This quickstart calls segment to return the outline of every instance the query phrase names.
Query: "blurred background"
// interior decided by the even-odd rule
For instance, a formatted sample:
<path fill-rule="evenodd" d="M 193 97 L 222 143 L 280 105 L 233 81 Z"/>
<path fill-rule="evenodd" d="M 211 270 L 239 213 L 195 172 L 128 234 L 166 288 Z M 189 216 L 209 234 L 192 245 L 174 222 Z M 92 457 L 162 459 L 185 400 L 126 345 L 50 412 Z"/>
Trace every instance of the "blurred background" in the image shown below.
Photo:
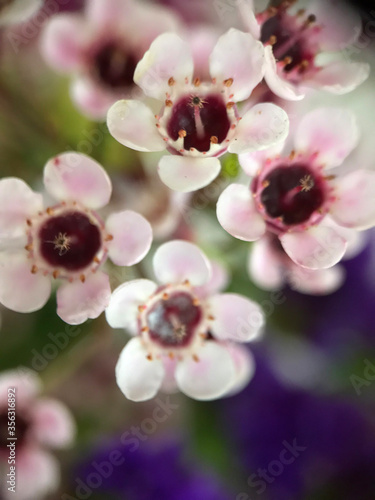
<path fill-rule="evenodd" d="M 332 294 L 312 296 L 284 287 L 276 303 L 269 292 L 257 287 L 245 271 L 250 244 L 231 238 L 218 224 L 215 214 L 216 199 L 225 185 L 241 174 L 236 156 L 227 154 L 223 159 L 223 171 L 214 185 L 176 201 L 155 175 L 156 155 L 137 153 L 121 146 L 109 135 L 105 122 L 83 117 L 70 98 L 70 77 L 55 73 L 43 60 L 40 53 L 40 36 L 50 12 L 42 22 L 3 28 L 0 40 L 0 177 L 19 176 L 37 190 L 42 188 L 42 170 L 49 157 L 71 149 L 91 155 L 107 169 L 115 187 L 111 208 L 126 207 L 141 211 L 152 223 L 156 234 L 153 250 L 166 239 L 182 238 L 197 242 L 207 254 L 225 264 L 232 277 L 228 290 L 246 295 L 262 304 L 268 318 L 264 337 L 249 347 L 256 357 L 256 374 L 247 388 L 237 395 L 213 402 L 196 402 L 180 394 L 160 395 L 152 401 L 137 404 L 126 400 L 116 385 L 114 370 L 119 354 L 129 337 L 122 331 L 110 329 L 103 316 L 72 328 L 57 317 L 55 296 L 37 313 L 19 314 L 1 308 L 0 351 L 1 372 L 22 365 L 36 370 L 43 381 L 44 393 L 67 404 L 77 422 L 77 438 L 71 449 L 57 453 L 62 467 L 61 487 L 48 499 L 137 500 L 255 500 L 375 500 L 375 231 L 368 231 L 359 254 L 341 264 L 346 272 L 344 284 Z M 238 0 L 155 0 L 175 14 L 185 31 L 219 35 L 231 26 L 242 27 L 236 10 Z M 351 155 L 358 167 L 375 168 L 373 142 L 375 94 L 373 73 L 367 82 L 347 96 L 333 96 L 317 92 L 308 97 L 304 109 L 314 108 L 321 103 L 352 108 L 356 112 L 363 136 L 358 150 Z M 366 2 L 359 3 L 365 33 L 350 54 L 353 59 L 374 63 L 375 15 Z M 113 269 L 110 274 L 112 286 L 149 272 L 152 252 L 138 267 Z M 60 11 L 81 11 L 84 1 L 55 1 Z M 23 37 L 24 42 L 14 47 L 14 35 Z M 154 418 L 156 408 L 161 418 Z"/>

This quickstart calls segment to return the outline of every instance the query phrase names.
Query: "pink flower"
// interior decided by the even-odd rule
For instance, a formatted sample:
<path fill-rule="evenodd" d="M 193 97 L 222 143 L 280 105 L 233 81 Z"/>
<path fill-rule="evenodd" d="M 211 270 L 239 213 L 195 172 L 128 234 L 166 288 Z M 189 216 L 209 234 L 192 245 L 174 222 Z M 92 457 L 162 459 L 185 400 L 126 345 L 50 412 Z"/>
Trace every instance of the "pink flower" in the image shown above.
<path fill-rule="evenodd" d="M 85 14 L 62 14 L 54 16 L 47 24 L 42 39 L 41 50 L 47 63 L 57 71 L 74 75 L 71 90 L 71 95 L 78 108 L 89 117 L 95 119 L 104 119 L 110 106 L 120 98 L 129 97 L 134 91 L 133 75 L 136 65 L 154 38 L 162 32 L 177 29 L 178 23 L 172 13 L 163 7 L 132 0 L 89 0 L 87 4 Z"/>
<path fill-rule="evenodd" d="M 308 113 L 301 121 L 294 135 L 295 150 L 284 151 L 282 157 L 274 147 L 270 157 L 263 153 L 241 155 L 240 162 L 247 174 L 253 176 L 250 188 L 237 184 L 229 185 L 220 196 L 217 206 L 218 219 L 224 229 L 237 238 L 247 241 L 255 241 L 262 237 L 267 230 L 277 235 L 285 251 L 296 264 L 311 269 L 329 268 L 338 262 L 344 254 L 347 246 L 347 236 L 340 227 L 364 230 L 375 225 L 375 171 L 361 169 L 353 171 L 346 175 L 341 175 L 337 168 L 357 144 L 359 133 L 354 116 L 348 111 L 332 108 L 321 108 Z"/>
<path fill-rule="evenodd" d="M 370 69 L 369 64 L 337 60 L 322 66 L 316 60 L 325 52 L 341 51 L 356 41 L 362 32 L 360 15 L 341 2 L 334 0 L 316 0 L 309 3 L 308 8 L 292 12 L 290 8 L 296 1 L 284 0 L 277 6 L 273 6 L 258 14 L 254 14 L 252 0 L 244 0 L 239 3 L 243 19 L 250 32 L 265 44 L 265 59 L 266 63 L 265 78 L 268 87 L 279 97 L 290 100 L 302 99 L 308 88 L 322 89 L 335 94 L 344 94 L 353 90 L 368 78 Z"/>
<path fill-rule="evenodd" d="M 43 0 L 2 0 L 0 3 L 0 26 L 4 26 L 16 24 L 20 23 L 25 21 L 34 15 L 43 4 Z"/>
<path fill-rule="evenodd" d="M 55 399 L 40 397 L 41 385 L 40 378 L 33 372 L 23 368 L 22 369 L 4 372 L 0 374 L 0 426 L 2 431 L 0 445 L 0 465 L 6 464 L 6 470 L 10 471 L 8 461 L 10 450 L 7 445 L 13 442 L 7 439 L 9 422 L 8 411 L 8 399 L 15 405 L 15 431 L 11 429 L 17 439 L 15 443 L 16 463 L 16 484 L 15 493 L 8 490 L 9 485 L 4 479 L 0 486 L 0 496 L 6 500 L 30 500 L 41 499 L 52 492 L 58 487 L 60 480 L 60 468 L 58 462 L 48 450 L 49 448 L 58 449 L 68 447 L 73 441 L 75 433 L 75 425 L 71 414 L 65 406 Z M 11 388 L 15 388 L 15 391 L 7 392 Z"/>
<path fill-rule="evenodd" d="M 210 400 L 241 390 L 250 379 L 254 369 L 250 352 L 236 343 L 250 341 L 259 335 L 265 320 L 260 307 L 251 300 L 233 293 L 221 294 L 216 293 L 225 285 L 225 276 L 217 265 L 213 267 L 197 246 L 185 241 L 175 240 L 164 244 L 156 251 L 153 261 L 154 273 L 160 285 L 145 279 L 131 281 L 123 284 L 114 291 L 106 312 L 108 322 L 114 328 L 125 328 L 134 336 L 123 349 L 116 368 L 117 384 L 128 399 L 142 401 L 154 397 L 159 389 L 172 390 L 179 389 L 187 395 L 198 400 Z"/>
<path fill-rule="evenodd" d="M 66 323 L 79 324 L 90 318 L 97 318 L 107 305 L 111 293 L 108 275 L 100 269 L 109 256 L 116 265 L 129 266 L 140 261 L 149 250 L 152 239 L 151 225 L 140 215 L 132 211 L 114 213 L 104 222 L 96 211 L 108 204 L 112 189 L 110 179 L 102 167 L 92 159 L 82 154 L 68 152 L 51 159 L 44 168 L 44 182 L 47 192 L 59 203 L 44 208 L 41 194 L 34 193 L 21 179 L 7 178 L 0 180 L 0 247 L 4 250 L 0 254 L 0 302 L 10 309 L 20 312 L 30 312 L 42 308 L 50 296 L 52 281 L 63 280 L 57 291 L 57 313 Z"/>
<path fill-rule="evenodd" d="M 289 119 L 282 109 L 270 103 L 256 105 L 241 117 L 235 103 L 248 98 L 254 88 L 263 78 L 264 66 L 264 47 L 250 35 L 231 29 L 218 40 L 210 56 L 210 68 L 211 82 L 206 82 L 195 76 L 193 59 L 189 44 L 173 33 L 163 34 L 156 39 L 137 66 L 133 79 L 148 96 L 164 102 L 158 116 L 142 102 L 135 100 L 122 100 L 113 105 L 108 113 L 108 126 L 111 134 L 123 145 L 139 151 L 162 151 L 166 149 L 175 156 L 163 156 L 157 167 L 161 179 L 170 189 L 186 192 L 197 190 L 209 184 L 221 172 L 218 157 L 227 152 L 242 153 L 266 148 L 284 139 L 288 132 Z"/>

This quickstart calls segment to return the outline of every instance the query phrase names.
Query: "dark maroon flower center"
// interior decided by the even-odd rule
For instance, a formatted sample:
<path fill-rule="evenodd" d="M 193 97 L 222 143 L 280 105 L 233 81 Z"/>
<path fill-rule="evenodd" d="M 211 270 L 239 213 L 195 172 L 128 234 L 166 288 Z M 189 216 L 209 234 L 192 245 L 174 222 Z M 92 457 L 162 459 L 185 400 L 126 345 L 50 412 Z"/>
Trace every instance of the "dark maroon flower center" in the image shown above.
<path fill-rule="evenodd" d="M 230 126 L 230 121 L 228 117 L 226 105 L 221 96 L 216 94 L 204 96 L 189 95 L 182 98 L 173 106 L 172 113 L 167 126 L 168 135 L 175 141 L 180 137 L 184 137 L 184 149 L 189 151 L 192 147 L 201 152 L 208 151 L 212 143 L 220 143 L 224 141 L 228 133 Z"/>
<path fill-rule="evenodd" d="M 265 208 L 268 215 L 272 218 L 276 218 L 281 217 L 284 224 L 289 225 L 299 224 L 307 221 L 313 213 L 321 207 L 324 201 L 324 191 L 321 179 L 316 178 L 309 168 L 299 164 L 291 166 L 282 166 L 274 169 L 262 182 L 264 188 L 261 194 L 261 201 Z"/>
<path fill-rule="evenodd" d="M 23 445 L 25 441 L 30 427 L 30 423 L 29 419 L 21 415 L 18 409 L 16 411 L 16 420 L 9 420 L 8 415 L 8 411 L 0 411 L 0 452 L 5 452 L 8 450 L 7 445 L 12 441 L 7 438 L 17 438 L 17 448 Z M 14 435 L 10 435 L 8 430 L 8 426 L 14 427 L 15 425 L 15 432 L 12 427 L 9 431 L 14 432 Z"/>
<path fill-rule="evenodd" d="M 102 84 L 113 89 L 120 89 L 129 87 L 133 85 L 133 79 L 134 73 L 137 63 L 137 61 L 131 54 L 127 53 L 121 45 L 110 43 L 101 48 L 101 50 L 95 55 L 93 65 L 97 77 Z"/>
<path fill-rule="evenodd" d="M 80 212 L 71 211 L 62 215 L 51 217 L 43 224 L 39 231 L 40 245 L 40 252 L 49 265 L 58 267 L 62 267 L 69 271 L 77 271 L 86 267 L 91 264 L 96 254 L 101 249 L 101 234 L 97 226 L 93 224 L 88 216 Z"/>
<path fill-rule="evenodd" d="M 147 314 L 146 319 L 149 330 L 149 335 L 151 339 L 166 347 L 183 347 L 189 344 L 193 337 L 196 329 L 202 318 L 202 311 L 200 307 L 194 304 L 194 300 L 188 293 L 182 292 L 177 292 L 172 294 L 166 300 L 162 299 L 154 304 Z"/>

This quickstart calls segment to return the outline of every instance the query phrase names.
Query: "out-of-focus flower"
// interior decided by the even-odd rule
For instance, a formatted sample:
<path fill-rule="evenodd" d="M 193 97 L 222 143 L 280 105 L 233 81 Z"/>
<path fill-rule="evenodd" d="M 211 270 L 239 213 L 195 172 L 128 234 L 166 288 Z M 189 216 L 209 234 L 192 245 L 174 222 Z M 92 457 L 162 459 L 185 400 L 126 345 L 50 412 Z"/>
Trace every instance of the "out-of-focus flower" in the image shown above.
<path fill-rule="evenodd" d="M 15 453 L 16 481 L 15 492 L 9 490 L 6 475 L 2 474 L 0 486 L 0 496 L 6 500 L 29 500 L 42 499 L 46 495 L 52 492 L 58 487 L 60 480 L 59 463 L 48 450 L 49 448 L 58 449 L 67 447 L 72 443 L 75 433 L 75 426 L 72 416 L 66 407 L 55 399 L 40 397 L 41 381 L 35 373 L 24 368 L 18 370 L 8 371 L 0 374 L 0 463 L 6 463 L 9 472 L 10 445 L 13 441 L 6 439 L 10 436 L 16 438 L 15 445 Z M 8 415 L 8 405 L 14 413 Z M 13 435 L 9 434 L 9 427 Z M 12 426 L 14 422 L 15 431 Z"/>
<path fill-rule="evenodd" d="M 57 71 L 74 75 L 71 90 L 72 98 L 81 112 L 94 119 L 104 119 L 110 106 L 120 98 L 130 97 L 135 89 L 133 77 L 137 63 L 156 36 L 165 31 L 172 31 L 178 28 L 178 21 L 170 11 L 162 7 L 132 0 L 88 0 L 86 6 L 85 14 L 63 14 L 55 16 L 47 23 L 41 42 L 41 51 L 48 64 Z"/>
<path fill-rule="evenodd" d="M 317 0 L 310 2 L 307 8 L 293 12 L 289 9 L 296 1 L 284 0 L 279 5 L 270 7 L 255 16 L 252 0 L 243 0 L 239 4 L 246 25 L 255 38 L 260 39 L 265 46 L 265 79 L 268 86 L 275 94 L 282 98 L 292 100 L 302 99 L 308 88 L 322 89 L 335 94 L 344 94 L 350 92 L 367 79 L 371 67 L 366 63 L 351 62 L 343 60 L 336 60 L 323 66 L 318 63 L 322 53 L 342 50 L 356 42 L 362 32 L 360 16 L 346 5 L 334 0 Z"/>
<path fill-rule="evenodd" d="M 112 188 L 110 179 L 102 167 L 92 159 L 82 154 L 68 152 L 49 160 L 44 169 L 44 182 L 47 192 L 59 203 L 44 208 L 41 194 L 35 193 L 22 180 L 15 178 L 5 178 L 0 181 L 0 243 L 5 250 L 0 253 L 0 302 L 8 308 L 20 312 L 29 312 L 37 310 L 44 306 L 50 296 L 52 281 L 59 279 L 64 280 L 57 292 L 57 313 L 66 323 L 77 324 L 100 315 L 108 304 L 111 292 L 108 275 L 100 269 L 108 256 L 116 265 L 129 266 L 141 261 L 148 251 L 152 241 L 152 229 L 147 220 L 135 212 L 127 211 L 110 214 L 105 223 L 96 211 L 106 205 L 110 199 Z"/>
<path fill-rule="evenodd" d="M 114 469 L 109 476 L 103 477 L 101 484 L 96 490 L 99 494 L 114 495 L 118 498 L 124 498 L 131 500 L 230 500 L 230 494 L 214 475 L 205 470 L 206 466 L 200 465 L 198 457 L 192 456 L 190 460 L 186 460 L 186 443 L 174 438 L 158 439 L 152 443 L 146 442 L 136 449 L 133 441 L 123 444 L 119 435 L 119 438 L 99 447 L 88 457 L 86 462 L 79 466 L 76 471 L 76 476 L 85 484 L 88 477 L 96 470 L 92 464 L 107 464 Z M 110 464 L 111 456 L 119 456 L 115 465 Z"/>
<path fill-rule="evenodd" d="M 331 267 L 343 257 L 347 246 L 347 234 L 340 231 L 341 227 L 363 230 L 375 225 L 375 207 L 374 203 L 375 171 L 360 169 L 343 176 L 334 167 L 339 166 L 356 145 L 358 140 L 358 128 L 354 117 L 349 111 L 333 108 L 321 108 L 307 114 L 300 122 L 293 139 L 296 150 L 292 150 L 288 156 L 279 156 L 283 146 L 273 149 L 271 158 L 265 154 L 241 155 L 241 164 L 247 174 L 253 176 L 250 189 L 245 185 L 231 184 L 220 196 L 217 206 L 217 216 L 224 229 L 237 238 L 247 241 L 255 241 L 264 235 L 267 230 L 277 235 L 286 253 L 298 265 L 311 269 L 321 269 Z"/>
<path fill-rule="evenodd" d="M 264 71 L 264 50 L 262 44 L 254 39 L 251 35 L 232 29 L 218 39 L 210 57 L 210 68 L 211 82 L 201 81 L 200 77 L 194 74 L 194 64 L 189 44 L 173 33 L 163 34 L 156 39 L 137 66 L 133 79 L 148 96 L 163 101 L 162 109 L 157 116 L 142 102 L 135 100 L 120 100 L 109 109 L 107 122 L 110 132 L 118 141 L 126 146 L 139 151 L 162 151 L 166 149 L 175 156 L 163 156 L 158 165 L 158 172 L 163 182 L 172 189 L 185 192 L 197 190 L 209 184 L 220 173 L 220 162 L 217 158 L 226 152 L 241 153 L 264 149 L 284 139 L 288 132 L 289 121 L 287 115 L 281 108 L 269 103 L 256 105 L 241 117 L 235 103 L 247 99 L 256 85 L 262 80 Z"/>
<path fill-rule="evenodd" d="M 214 399 L 239 390 L 249 381 L 253 372 L 253 363 L 248 351 L 235 342 L 248 342 L 258 336 L 265 320 L 260 307 L 251 300 L 236 294 L 217 294 L 223 284 L 223 274 L 217 267 L 213 267 L 202 252 L 194 244 L 178 240 L 163 244 L 156 252 L 153 261 L 154 271 L 160 285 L 145 279 L 130 281 L 117 288 L 112 295 L 106 314 L 109 324 L 115 328 L 125 328 L 134 336 L 123 349 L 116 368 L 117 383 L 127 398 L 137 401 L 147 400 L 155 396 L 159 389 L 174 390 L 179 389 L 190 397 L 201 400 Z"/>
<path fill-rule="evenodd" d="M 42 5 L 44 0 L 0 0 L 0 27 L 10 25 L 17 24 L 25 21 L 34 15 Z"/>

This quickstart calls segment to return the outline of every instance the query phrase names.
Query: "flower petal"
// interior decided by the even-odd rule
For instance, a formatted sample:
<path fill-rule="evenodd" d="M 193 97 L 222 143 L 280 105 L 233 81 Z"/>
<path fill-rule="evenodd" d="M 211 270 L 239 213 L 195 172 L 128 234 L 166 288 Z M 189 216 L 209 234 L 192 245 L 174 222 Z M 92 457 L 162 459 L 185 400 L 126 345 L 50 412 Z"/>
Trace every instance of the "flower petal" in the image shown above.
<path fill-rule="evenodd" d="M 49 299 L 51 292 L 51 279 L 38 272 L 34 274 L 31 271 L 31 266 L 30 262 L 27 258 L 26 252 L 22 251 L 17 252 L 4 252 L 0 253 L 0 302 L 6 307 L 17 312 L 28 313 L 41 309 Z"/>
<path fill-rule="evenodd" d="M 294 262 L 299 265 L 311 269 L 322 269 L 331 267 L 341 260 L 345 252 L 347 244 L 346 240 L 336 231 L 333 228 L 320 225 L 312 227 L 303 232 L 292 232 L 281 235 L 280 240 L 285 251 Z"/>
<path fill-rule="evenodd" d="M 300 100 L 304 98 L 305 94 L 299 90 L 298 86 L 291 83 L 278 74 L 276 62 L 271 45 L 265 48 L 265 75 L 264 77 L 268 86 L 274 94 L 284 99 L 293 101 Z"/>
<path fill-rule="evenodd" d="M 70 90 L 71 97 L 73 101 L 82 114 L 95 121 L 105 121 L 108 110 L 117 100 L 113 93 L 108 91 L 87 76 L 80 76 L 72 82 Z"/>
<path fill-rule="evenodd" d="M 43 209 L 43 200 L 42 195 L 34 192 L 25 182 L 20 179 L 10 177 L 0 180 L 0 238 L 5 240 L 13 238 L 17 238 L 25 236 L 26 220 L 27 219 Z"/>
<path fill-rule="evenodd" d="M 57 291 L 57 313 L 66 323 L 74 325 L 83 323 L 88 319 L 95 319 L 104 311 L 108 304 L 110 299 L 111 293 L 109 278 L 106 273 L 99 271 L 88 276 L 83 284 L 80 280 L 61 285 Z"/>
<path fill-rule="evenodd" d="M 8 387 L 16 387 L 17 393 L 17 404 L 21 407 L 32 405 L 34 400 L 42 390 L 41 380 L 35 371 L 25 367 L 19 367 L 19 368 L 1 372 L 0 375 L 0 407 L 3 408 L 7 407 L 8 391 Z"/>
<path fill-rule="evenodd" d="M 164 33 L 156 38 L 137 66 L 134 75 L 134 80 L 142 89 L 146 95 L 163 101 L 170 90 L 169 81 L 172 77 L 177 85 L 185 85 L 186 78 L 190 82 L 192 78 L 194 69 L 194 64 L 189 45 L 177 35 L 173 33 Z"/>
<path fill-rule="evenodd" d="M 290 271 L 288 277 L 291 287 L 301 293 L 313 295 L 326 295 L 334 292 L 341 287 L 345 279 L 345 270 L 340 264 L 326 269 L 320 269 L 312 270 L 300 267 L 295 265 Z"/>
<path fill-rule="evenodd" d="M 227 268 L 217 261 L 210 260 L 211 268 L 211 278 L 205 285 L 195 288 L 194 293 L 198 296 L 204 298 L 208 297 L 225 289 L 229 282 L 229 274 Z"/>
<path fill-rule="evenodd" d="M 89 40 L 88 26 L 81 16 L 73 14 L 60 14 L 51 18 L 47 23 L 42 33 L 41 44 L 41 53 L 48 64 L 57 71 L 62 72 L 71 72 L 76 71 L 85 65 L 85 49 Z"/>
<path fill-rule="evenodd" d="M 264 48 L 262 43 L 258 41 L 249 33 L 245 33 L 233 28 L 219 38 L 210 57 L 210 71 L 211 77 L 216 79 L 218 83 L 231 79 L 234 81 L 230 87 L 231 100 L 236 102 L 247 99 L 257 84 L 262 80 L 264 73 Z"/>
<path fill-rule="evenodd" d="M 31 408 L 33 419 L 33 425 L 32 432 L 37 441 L 48 447 L 59 448 L 67 447 L 72 443 L 75 433 L 75 424 L 72 416 L 65 405 L 56 400 L 50 399 L 41 399 Z"/>
<path fill-rule="evenodd" d="M 239 342 L 248 342 L 258 337 L 262 330 L 264 325 L 264 313 L 259 305 L 246 297 L 236 294 L 230 293 L 214 295 L 209 301 L 211 312 L 215 319 L 211 322 L 211 329 L 214 336 L 220 340 L 231 340 Z"/>
<path fill-rule="evenodd" d="M 340 178 L 336 183 L 336 202 L 332 205 L 330 213 L 333 219 L 339 224 L 346 227 L 363 230 L 375 226 L 375 172 L 371 170 L 357 170 Z"/>
<path fill-rule="evenodd" d="M 227 396 L 231 396 L 236 394 L 243 390 L 249 383 L 253 377 L 255 373 L 255 361 L 254 357 L 248 348 L 240 344 L 231 343 L 226 346 L 230 353 L 234 362 L 236 370 L 236 376 L 230 389 L 225 395 Z"/>
<path fill-rule="evenodd" d="M 50 160 L 46 165 L 44 169 L 44 183 L 47 190 L 54 198 L 63 201 L 78 201 L 88 208 L 95 209 L 100 208 L 108 204 L 112 191 L 112 185 L 109 177 L 101 165 L 91 158 L 83 154 L 72 152 L 66 152 Z"/>
<path fill-rule="evenodd" d="M 248 176 L 253 177 L 257 175 L 259 170 L 261 169 L 268 158 L 272 158 L 280 154 L 285 147 L 285 143 L 282 141 L 264 150 L 241 154 L 238 158 L 240 164 L 244 171 Z"/>
<path fill-rule="evenodd" d="M 223 192 L 220 196 L 217 203 L 217 217 L 219 222 L 226 231 L 236 238 L 247 241 L 254 241 L 261 237 L 266 232 L 266 225 L 262 216 L 257 212 L 253 197 L 248 186 L 237 184 L 230 184 Z"/>
<path fill-rule="evenodd" d="M 135 100 L 119 100 L 108 110 L 107 121 L 108 128 L 112 136 L 120 143 L 132 149 L 145 152 L 152 151 L 163 151 L 166 146 L 156 127 L 156 122 L 153 112 L 143 102 Z"/>
<path fill-rule="evenodd" d="M 353 113 L 348 110 L 340 108 L 319 108 L 310 112 L 304 116 L 297 128 L 294 141 L 297 149 L 306 151 L 319 153 L 319 159 L 329 167 L 339 166 L 357 144 L 359 139 L 359 131 L 356 119 Z"/>
<path fill-rule="evenodd" d="M 186 279 L 194 286 L 204 285 L 210 279 L 211 273 L 211 267 L 209 261 L 202 251 L 195 245 L 189 242 L 180 240 L 175 240 L 166 243 L 160 246 L 155 253 L 153 260 L 153 264 L 154 272 L 159 282 L 163 284 L 174 283 L 183 283 Z"/>
<path fill-rule="evenodd" d="M 198 361 L 191 356 L 186 357 L 177 364 L 175 375 L 176 381 L 181 391 L 190 397 L 199 400 L 210 400 L 220 398 L 232 385 L 236 377 L 236 369 L 231 355 L 225 347 L 214 341 L 206 341 L 197 354 Z"/>
<path fill-rule="evenodd" d="M 355 89 L 360 85 L 368 78 L 370 71 L 370 66 L 366 63 L 362 63 L 343 61 L 337 61 L 320 68 L 311 80 L 305 80 L 304 85 L 312 87 L 339 95 L 347 94 Z"/>
<path fill-rule="evenodd" d="M 285 271 L 282 261 L 277 256 L 276 252 L 273 250 L 272 245 L 266 236 L 253 244 L 249 253 L 247 267 L 249 275 L 256 285 L 265 290 L 277 290 L 283 287 L 284 283 Z"/>
<path fill-rule="evenodd" d="M 218 158 L 197 158 L 178 156 L 163 156 L 159 162 L 158 171 L 161 180 L 171 189 L 182 192 L 188 192 L 195 191 L 204 187 L 211 183 L 218 175 L 221 169 L 221 165 Z"/>
<path fill-rule="evenodd" d="M 134 211 L 126 210 L 126 211 L 115 213 L 109 216 L 106 222 L 106 230 L 114 237 L 108 244 L 108 254 L 111 259 L 116 265 L 125 266 L 130 266 L 139 262 L 143 259 L 150 249 L 153 235 L 151 226 L 147 220 L 142 216 Z"/>
<path fill-rule="evenodd" d="M 142 344 L 141 339 L 137 337 L 130 340 L 122 351 L 116 367 L 116 378 L 118 386 L 126 397 L 133 401 L 144 401 L 153 398 L 157 393 L 162 383 L 165 372 L 162 360 L 157 358 L 147 359 L 148 353 Z"/>
<path fill-rule="evenodd" d="M 271 103 L 264 103 L 256 105 L 244 114 L 237 127 L 236 135 L 228 148 L 230 152 L 238 154 L 265 149 L 286 139 L 289 131 L 289 121 L 287 113 L 281 108 Z"/>
<path fill-rule="evenodd" d="M 144 279 L 139 279 L 124 283 L 115 289 L 110 299 L 109 304 L 106 310 L 106 318 L 109 324 L 113 328 L 124 328 L 129 330 L 132 335 L 136 334 L 138 330 L 137 325 L 137 318 L 139 313 L 138 306 L 143 305 L 157 289 L 157 285 L 152 281 Z"/>
<path fill-rule="evenodd" d="M 126 23 L 129 12 L 133 7 L 131 0 L 91 0 L 85 4 L 85 12 L 91 24 L 95 25 L 96 29 L 105 29 L 109 32 L 113 31 L 120 23 L 122 18 Z"/>
<path fill-rule="evenodd" d="M 238 9 L 241 16 L 241 19 L 244 24 L 246 28 L 246 31 L 250 32 L 255 39 L 260 39 L 261 33 L 261 27 L 258 22 L 255 15 L 254 0 L 245 0 L 238 2 Z"/>

